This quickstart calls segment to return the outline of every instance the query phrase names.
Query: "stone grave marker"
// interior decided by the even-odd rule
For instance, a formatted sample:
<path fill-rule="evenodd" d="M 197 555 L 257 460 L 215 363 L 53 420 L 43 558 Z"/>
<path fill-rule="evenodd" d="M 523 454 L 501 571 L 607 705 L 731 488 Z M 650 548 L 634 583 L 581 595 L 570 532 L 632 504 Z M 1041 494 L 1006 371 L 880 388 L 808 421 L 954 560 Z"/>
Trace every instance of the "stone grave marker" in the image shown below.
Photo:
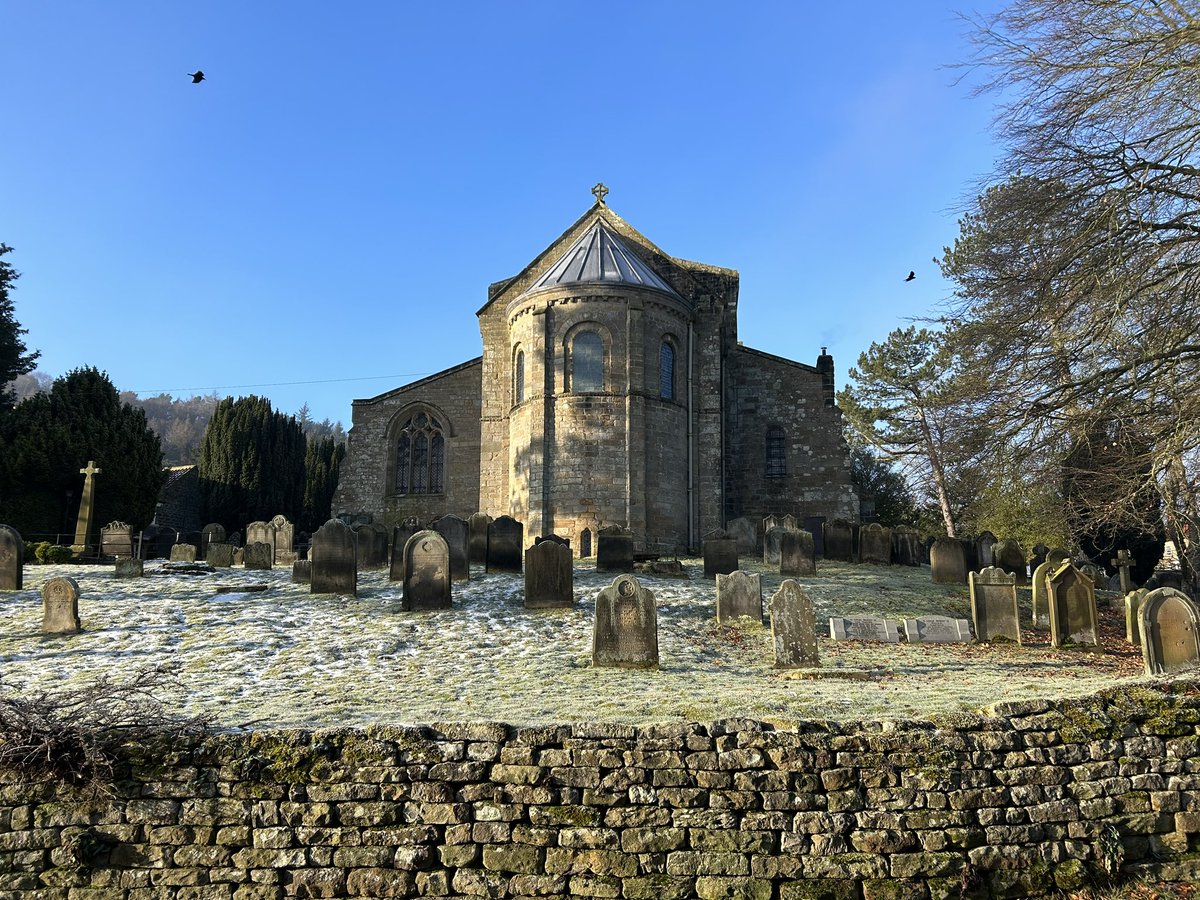
<path fill-rule="evenodd" d="M 450 575 L 452 580 L 469 580 L 469 547 L 470 527 L 468 521 L 456 515 L 445 515 L 432 523 L 432 529 L 440 533 L 448 545 L 450 556 Z"/>
<path fill-rule="evenodd" d="M 81 632 L 81 626 L 78 609 L 79 587 L 74 578 L 59 576 L 48 580 L 42 588 L 43 604 L 43 617 L 42 632 L 48 634 L 71 634 Z"/>
<path fill-rule="evenodd" d="M 208 546 L 206 561 L 208 565 L 218 568 L 232 567 L 234 558 L 234 547 L 227 543 L 211 542 Z"/>
<path fill-rule="evenodd" d="M 274 562 L 283 562 L 292 554 L 295 542 L 294 536 L 295 532 L 294 525 L 284 515 L 280 514 L 273 517 L 269 523 L 274 529 Z"/>
<path fill-rule="evenodd" d="M 727 574 L 717 574 L 716 579 L 716 616 L 719 623 L 745 616 L 752 618 L 758 623 L 762 622 L 763 609 L 761 585 L 761 575 L 740 571 Z"/>
<path fill-rule="evenodd" d="M 1104 585 L 1106 581 L 1105 574 L 1102 568 L 1090 562 L 1080 562 L 1076 567 L 1093 582 L 1093 586 L 1100 585 Z"/>
<path fill-rule="evenodd" d="M 982 642 L 1005 640 L 1021 644 L 1018 604 L 1016 592 L 1016 576 L 998 567 L 988 567 L 977 573 L 969 572 L 969 585 L 972 615 L 976 639 Z"/>
<path fill-rule="evenodd" d="M 226 539 L 226 532 L 224 527 L 220 524 L 214 522 L 207 525 L 201 530 L 200 558 L 206 558 L 209 545 L 213 543 L 225 543 Z"/>
<path fill-rule="evenodd" d="M 930 549 L 931 578 L 933 583 L 948 584 L 961 584 L 965 582 L 967 571 L 963 546 L 960 541 L 949 537 L 937 537 Z"/>
<path fill-rule="evenodd" d="M 896 622 L 878 617 L 866 616 L 855 616 L 851 617 L 830 617 L 830 635 L 836 640 L 854 640 L 896 643 L 900 640 L 899 629 Z"/>
<path fill-rule="evenodd" d="M 246 543 L 243 549 L 243 566 L 248 569 L 265 570 L 273 568 L 275 550 L 273 544 L 260 541 Z"/>
<path fill-rule="evenodd" d="M 1039 543 L 1034 545 L 1031 552 L 1031 559 L 1029 563 L 1029 568 L 1032 571 L 1045 562 L 1050 549 L 1043 543 Z"/>
<path fill-rule="evenodd" d="M 848 562 L 852 562 L 854 557 L 853 530 L 852 524 L 842 519 L 836 519 L 825 524 L 824 541 L 826 559 Z"/>
<path fill-rule="evenodd" d="M 1110 592 L 1117 593 L 1122 593 L 1121 589 L 1122 586 L 1120 574 L 1118 573 L 1109 577 L 1105 584 L 1105 589 Z"/>
<path fill-rule="evenodd" d="M 995 535 L 989 531 L 985 530 L 976 539 L 979 564 L 981 568 L 996 566 L 994 548 L 998 541 Z"/>
<path fill-rule="evenodd" d="M 1148 594 L 1141 605 L 1140 624 L 1145 671 L 1147 675 L 1172 674 L 1200 667 L 1200 610 L 1186 594 L 1173 588 L 1158 588 Z"/>
<path fill-rule="evenodd" d="M 886 528 L 877 523 L 870 523 L 860 529 L 859 558 L 860 562 L 881 565 L 890 565 L 892 561 L 892 532 L 890 528 Z"/>
<path fill-rule="evenodd" d="M 1047 579 L 1061 564 L 1069 559 L 1069 554 L 1061 548 L 1045 549 L 1042 563 L 1037 566 L 1031 579 L 1032 589 L 1032 613 L 1033 623 L 1040 628 L 1049 628 L 1049 608 L 1048 603 L 1049 591 Z"/>
<path fill-rule="evenodd" d="M 704 577 L 713 578 L 719 574 L 728 574 L 738 570 L 739 558 L 736 538 L 729 532 L 722 530 L 715 530 L 705 535 L 702 544 L 702 550 L 704 565 Z"/>
<path fill-rule="evenodd" d="M 569 544 L 543 538 L 525 551 L 524 568 L 525 587 L 524 604 L 526 608 L 572 608 L 575 603 L 573 588 L 573 557 Z"/>
<path fill-rule="evenodd" d="M 142 559 L 156 559 L 169 558 L 171 549 L 177 541 L 177 532 L 173 529 L 161 525 L 151 524 L 144 529 L 140 536 L 140 553 Z"/>
<path fill-rule="evenodd" d="M 292 583 L 301 584 L 311 584 L 312 576 L 312 564 L 310 560 L 296 560 L 292 566 L 292 572 L 291 579 Z"/>
<path fill-rule="evenodd" d="M 815 555 L 819 558 L 824 556 L 824 526 L 827 518 L 823 516 L 807 516 L 803 518 L 800 526 L 801 530 L 808 531 L 812 536 L 814 544 Z"/>
<path fill-rule="evenodd" d="M 125 579 L 142 578 L 144 575 L 144 562 L 139 559 L 126 559 L 118 558 L 115 563 L 114 574 L 114 578 L 119 579 Z"/>
<path fill-rule="evenodd" d="M 132 558 L 134 554 L 132 529 L 128 524 L 118 521 L 114 521 L 101 528 L 101 555 L 106 557 L 125 558 Z"/>
<path fill-rule="evenodd" d="M 799 530 L 800 524 L 797 518 L 791 514 L 786 514 L 779 521 L 779 526 L 787 530 Z"/>
<path fill-rule="evenodd" d="M 20 534 L 13 527 L 6 525 L 0 525 L 0 591 L 14 591 L 23 589 L 24 542 Z"/>
<path fill-rule="evenodd" d="M 535 545 L 547 542 L 553 542 L 565 546 L 569 549 L 571 545 L 570 539 L 554 534 L 537 536 L 534 540 Z"/>
<path fill-rule="evenodd" d="M 911 643 L 920 643 L 969 642 L 974 640 L 969 620 L 943 616 L 923 616 L 913 619 L 903 619 L 903 626 L 907 640 Z"/>
<path fill-rule="evenodd" d="M 617 577 L 610 586 L 602 590 L 596 598 L 593 640 L 592 663 L 594 667 L 655 668 L 659 663 L 656 608 L 654 594 L 642 586 L 632 574 L 622 574 Z"/>
<path fill-rule="evenodd" d="M 197 556 L 197 549 L 195 545 L 188 543 L 178 543 L 172 546 L 169 559 L 173 562 L 183 562 L 192 563 L 196 562 Z"/>
<path fill-rule="evenodd" d="M 404 581 L 404 548 L 409 538 L 421 530 L 417 518 L 411 517 L 405 519 L 401 524 L 394 527 L 390 546 L 389 581 Z"/>
<path fill-rule="evenodd" d="M 778 528 L 783 527 L 781 523 L 781 517 L 774 515 L 765 516 L 761 523 L 761 533 L 765 536 L 767 532 L 774 528 Z"/>
<path fill-rule="evenodd" d="M 406 543 L 403 551 L 405 576 L 403 583 L 403 609 L 416 611 L 450 608 L 452 604 L 451 581 L 451 550 L 445 538 L 436 530 L 428 529 L 417 532 Z"/>
<path fill-rule="evenodd" d="M 1098 646 L 1098 619 L 1093 582 L 1070 562 L 1063 562 L 1059 568 L 1047 576 L 1051 645 L 1056 648 L 1069 644 L 1093 646 Z"/>
<path fill-rule="evenodd" d="M 311 568 L 311 594 L 330 593 L 356 595 L 357 579 L 356 536 L 350 528 L 338 519 L 330 519 L 313 534 L 310 550 Z"/>
<path fill-rule="evenodd" d="M 241 547 L 243 543 L 243 538 L 241 532 L 236 531 L 226 537 L 226 542 L 236 549 Z"/>
<path fill-rule="evenodd" d="M 270 523 L 263 521 L 256 521 L 248 524 L 245 530 L 245 547 L 255 543 L 265 543 L 271 546 L 273 556 L 276 534 L 274 526 Z"/>
<path fill-rule="evenodd" d="M 892 529 L 892 536 L 893 562 L 897 565 L 916 567 L 921 565 L 922 556 L 918 530 L 912 526 L 898 526 Z"/>
<path fill-rule="evenodd" d="M 1169 587 L 1183 591 L 1183 581 L 1182 572 L 1177 569 L 1155 569 L 1153 573 L 1143 586 L 1152 590 L 1162 587 Z"/>
<path fill-rule="evenodd" d="M 234 549 L 233 554 L 233 565 L 238 566 L 244 566 L 245 556 L 245 547 L 239 547 Z"/>
<path fill-rule="evenodd" d="M 776 668 L 801 668 L 818 667 L 820 662 L 815 628 L 816 624 L 814 604 L 797 582 L 786 578 L 772 597 L 770 604 L 771 626 Z"/>
<path fill-rule="evenodd" d="M 779 573 L 784 576 L 811 576 L 816 572 L 813 536 L 808 531 L 787 529 L 783 531 L 780 541 L 780 554 Z"/>
<path fill-rule="evenodd" d="M 469 533 L 468 554 L 470 563 L 482 565 L 486 564 L 487 544 L 487 531 L 489 524 L 493 521 L 492 517 L 479 511 L 468 518 Z"/>
<path fill-rule="evenodd" d="M 1151 591 L 1144 588 L 1140 588 L 1125 595 L 1126 640 L 1130 643 L 1136 645 L 1141 645 L 1140 612 L 1141 606 L 1144 602 L 1145 598 Z"/>
<path fill-rule="evenodd" d="M 763 562 L 765 566 L 777 568 L 780 564 L 781 544 L 783 536 L 786 530 L 780 526 L 775 526 L 764 532 L 763 543 Z"/>
<path fill-rule="evenodd" d="M 370 527 L 372 531 L 371 553 L 374 567 L 382 567 L 388 565 L 388 544 L 390 533 L 385 526 L 379 523 L 371 523 Z"/>
<path fill-rule="evenodd" d="M 596 572 L 630 573 L 634 571 L 634 556 L 632 532 L 620 526 L 614 525 L 599 529 L 597 543 Z"/>
<path fill-rule="evenodd" d="M 499 516 L 488 525 L 488 543 L 485 564 L 487 573 L 502 572 L 521 573 L 522 567 L 524 528 L 522 523 L 509 516 Z"/>
<path fill-rule="evenodd" d="M 85 476 L 78 515 L 75 539 L 72 549 L 77 555 L 86 555 L 92 547 L 89 543 L 94 509 L 95 476 L 104 471 L 96 466 L 94 460 L 89 460 L 85 468 L 80 469 L 79 473 Z"/>
<path fill-rule="evenodd" d="M 725 530 L 736 538 L 739 556 L 756 556 L 759 551 L 759 543 L 755 524 L 749 519 L 745 517 L 739 517 L 727 522 Z"/>

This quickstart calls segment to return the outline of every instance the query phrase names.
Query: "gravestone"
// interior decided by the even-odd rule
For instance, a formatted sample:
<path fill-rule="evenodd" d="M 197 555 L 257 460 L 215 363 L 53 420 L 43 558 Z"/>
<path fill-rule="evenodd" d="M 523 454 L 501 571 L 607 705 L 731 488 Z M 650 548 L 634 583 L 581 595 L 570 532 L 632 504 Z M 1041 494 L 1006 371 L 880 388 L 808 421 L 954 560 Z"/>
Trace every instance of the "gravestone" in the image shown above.
<path fill-rule="evenodd" d="M 534 540 L 535 545 L 547 542 L 552 542 L 570 548 L 571 544 L 570 539 L 554 534 L 537 536 Z"/>
<path fill-rule="evenodd" d="M 890 565 L 892 560 L 892 533 L 890 528 L 886 528 L 877 523 L 871 523 L 861 528 L 859 539 L 859 562 L 881 565 Z"/>
<path fill-rule="evenodd" d="M 169 558 L 170 551 L 177 541 L 177 532 L 173 529 L 157 524 L 151 524 L 144 529 L 140 536 L 140 554 L 142 559 L 156 559 Z"/>
<path fill-rule="evenodd" d="M 1070 562 L 1064 562 L 1054 572 L 1047 576 L 1051 645 L 1056 648 L 1069 644 L 1091 646 L 1098 646 L 1098 619 L 1093 582 Z"/>
<path fill-rule="evenodd" d="M 226 542 L 236 549 L 242 546 L 243 540 L 241 532 L 236 531 L 226 537 Z"/>
<path fill-rule="evenodd" d="M 812 536 L 814 544 L 815 556 L 819 558 L 824 556 L 824 525 L 826 521 L 826 517 L 822 516 L 807 516 L 803 518 L 800 526 L 801 530 L 808 531 Z"/>
<path fill-rule="evenodd" d="M 470 563 L 482 565 L 486 563 L 487 547 L 487 533 L 488 525 L 493 521 L 492 516 L 479 512 L 470 516 L 468 520 L 469 532 L 468 554 Z"/>
<path fill-rule="evenodd" d="M 979 564 L 981 568 L 996 566 L 994 548 L 998 541 L 995 535 L 989 531 L 984 530 L 976 539 Z"/>
<path fill-rule="evenodd" d="M 405 519 L 401 524 L 394 527 L 390 546 L 389 581 L 404 581 L 404 548 L 409 538 L 421 530 L 417 518 L 411 517 Z"/>
<path fill-rule="evenodd" d="M 469 580 L 469 525 L 466 519 L 454 515 L 446 515 L 432 523 L 432 529 L 438 532 L 446 542 L 450 552 L 450 576 L 452 580 Z"/>
<path fill-rule="evenodd" d="M 774 526 L 764 532 L 763 543 L 763 563 L 768 567 L 778 568 L 780 562 L 781 544 L 784 533 L 788 530 L 778 526 Z"/>
<path fill-rule="evenodd" d="M 257 543 L 265 543 L 271 546 L 273 557 L 274 551 L 276 534 L 274 526 L 270 522 L 256 521 L 247 525 L 245 531 L 245 547 Z"/>
<path fill-rule="evenodd" d="M 243 549 L 243 565 L 246 569 L 267 570 L 273 567 L 275 549 L 273 545 L 262 541 L 255 541 L 247 544 Z"/>
<path fill-rule="evenodd" d="M 0 525 L 0 591 L 14 591 L 23 589 L 24 544 L 20 534 L 13 527 L 6 525 Z"/>
<path fill-rule="evenodd" d="M 713 578 L 719 574 L 729 574 L 738 569 L 739 558 L 736 538 L 729 532 L 722 530 L 715 530 L 705 535 L 702 544 L 702 552 L 704 564 L 704 577 Z"/>
<path fill-rule="evenodd" d="M 1147 675 L 1172 674 L 1200 667 L 1200 611 L 1192 600 L 1181 591 L 1171 588 L 1159 588 L 1149 593 L 1141 605 L 1140 624 L 1145 671 Z"/>
<path fill-rule="evenodd" d="M 195 545 L 188 543 L 178 543 L 172 546 L 169 559 L 173 562 L 183 562 L 192 563 L 196 562 L 197 556 L 197 549 Z"/>
<path fill-rule="evenodd" d="M 911 643 L 922 643 L 971 642 L 973 638 L 970 621 L 963 619 L 935 615 L 903 620 L 903 626 L 907 640 Z"/>
<path fill-rule="evenodd" d="M 200 558 L 207 558 L 208 550 L 211 543 L 225 543 L 226 537 L 226 532 L 224 527 L 218 523 L 210 523 L 201 530 L 200 553 Z"/>
<path fill-rule="evenodd" d="M 115 561 L 114 578 L 121 579 L 127 579 L 140 578 L 144 576 L 144 562 L 139 559 L 119 559 Z"/>
<path fill-rule="evenodd" d="M 73 578 L 61 576 L 47 580 L 42 589 L 43 603 L 43 617 L 42 632 L 48 634 L 73 634 L 82 630 L 78 610 L 79 586 Z"/>
<path fill-rule="evenodd" d="M 998 567 L 988 567 L 977 573 L 969 572 L 969 585 L 972 617 L 976 639 L 981 642 L 992 642 L 998 640 L 1006 640 L 1018 644 L 1022 643 L 1019 625 L 1019 615 L 1016 591 L 1016 576 Z"/>
<path fill-rule="evenodd" d="M 847 521 L 840 518 L 825 524 L 824 535 L 825 559 L 849 562 L 853 561 L 853 525 Z"/>
<path fill-rule="evenodd" d="M 810 576 L 816 573 L 813 536 L 807 531 L 789 529 L 784 531 L 781 535 L 779 573 L 783 576 Z"/>
<path fill-rule="evenodd" d="M 776 668 L 797 668 L 818 667 L 820 663 L 815 627 L 815 610 L 812 602 L 797 582 L 787 578 L 771 598 L 770 606 L 771 626 Z"/>
<path fill-rule="evenodd" d="M 488 525 L 488 543 L 485 564 L 487 572 L 503 572 L 520 573 L 522 569 L 524 531 L 523 524 L 509 516 L 499 516 Z"/>
<path fill-rule="evenodd" d="M 245 551 L 245 547 L 239 547 L 234 549 L 233 554 L 233 565 L 238 566 L 244 566 Z"/>
<path fill-rule="evenodd" d="M 1125 595 L 1126 640 L 1130 643 L 1136 645 L 1141 645 L 1140 610 L 1142 604 L 1151 591 L 1144 588 L 1140 588 Z"/>
<path fill-rule="evenodd" d="M 761 523 L 761 534 L 765 536 L 767 532 L 774 528 L 778 528 L 783 527 L 781 523 L 781 517 L 774 515 L 765 516 Z"/>
<path fill-rule="evenodd" d="M 830 635 L 836 640 L 854 640 L 897 643 L 900 639 L 899 629 L 896 622 L 877 617 L 867 616 L 855 616 L 851 617 L 830 617 Z"/>
<path fill-rule="evenodd" d="M 296 560 L 292 566 L 292 583 L 301 584 L 311 584 L 312 574 L 312 563 L 308 560 Z"/>
<path fill-rule="evenodd" d="M 1105 574 L 1103 569 L 1093 563 L 1082 561 L 1076 565 L 1078 569 L 1092 581 L 1093 586 L 1105 584 Z"/>
<path fill-rule="evenodd" d="M 403 552 L 405 577 L 403 583 L 403 609 L 416 611 L 450 608 L 452 604 L 451 583 L 451 551 L 445 538 L 436 530 L 428 529 L 416 533 L 406 542 Z"/>
<path fill-rule="evenodd" d="M 1030 570 L 1032 571 L 1045 562 L 1050 549 L 1043 543 L 1038 543 L 1033 546 L 1031 553 L 1031 559 L 1029 565 Z"/>
<path fill-rule="evenodd" d="M 602 590 L 596 598 L 593 640 L 592 663 L 593 667 L 656 668 L 659 662 L 656 607 L 653 593 L 642 587 L 633 575 L 623 574 L 617 577 L 610 586 Z"/>
<path fill-rule="evenodd" d="M 211 566 L 218 568 L 230 567 L 233 565 L 234 553 L 234 548 L 231 544 L 225 543 L 211 542 L 208 546 L 206 558 L 206 563 Z"/>
<path fill-rule="evenodd" d="M 546 539 L 536 543 L 525 551 L 524 568 L 525 585 L 524 604 L 526 608 L 569 608 L 574 606 L 573 581 L 573 555 L 568 544 Z"/>
<path fill-rule="evenodd" d="M 357 579 L 356 536 L 350 528 L 338 519 L 330 519 L 312 535 L 312 541 L 310 549 L 311 566 L 311 594 L 331 593 L 356 595 Z"/>
<path fill-rule="evenodd" d="M 1162 587 L 1170 587 L 1181 592 L 1184 588 L 1182 573 L 1179 569 L 1155 569 L 1151 577 L 1145 582 L 1144 587 L 1153 590 Z"/>
<path fill-rule="evenodd" d="M 71 549 L 77 554 L 86 554 L 90 549 L 89 543 L 92 519 L 94 508 L 95 475 L 100 474 L 103 470 L 96 466 L 93 460 L 89 460 L 85 468 L 79 470 L 85 477 L 78 514 L 75 541 Z"/>
<path fill-rule="evenodd" d="M 134 554 L 132 529 L 128 524 L 118 521 L 113 521 L 101 529 L 101 555 L 106 557 L 127 558 L 132 558 Z"/>
<path fill-rule="evenodd" d="M 1122 593 L 1122 583 L 1120 574 L 1119 573 L 1109 577 L 1105 584 L 1105 589 L 1110 592 L 1117 593 Z"/>
<path fill-rule="evenodd" d="M 790 513 L 782 517 L 779 521 L 779 526 L 787 530 L 799 530 L 800 524 L 796 517 Z"/>
<path fill-rule="evenodd" d="M 756 526 L 751 520 L 745 517 L 738 517 L 726 523 L 725 530 L 736 539 L 739 556 L 757 556 L 759 549 L 759 545 Z"/>
<path fill-rule="evenodd" d="M 763 612 L 762 606 L 761 575 L 740 571 L 727 574 L 717 574 L 716 579 L 716 616 L 719 623 L 746 616 L 761 624 Z"/>
<path fill-rule="evenodd" d="M 293 552 L 294 542 L 294 525 L 284 515 L 280 514 L 273 517 L 269 523 L 274 529 L 274 562 L 282 562 Z"/>
<path fill-rule="evenodd" d="M 599 529 L 597 543 L 596 572 L 630 573 L 634 571 L 634 557 L 632 532 L 620 526 L 615 525 Z"/>
<path fill-rule="evenodd" d="M 1048 576 L 1065 560 L 1061 559 L 1055 560 L 1046 559 L 1034 570 L 1031 579 L 1032 595 L 1031 599 L 1032 617 L 1033 624 L 1039 628 L 1047 628 L 1049 624 L 1049 612 L 1048 599 L 1049 595 Z"/>
<path fill-rule="evenodd" d="M 389 534 L 386 528 L 379 523 L 362 523 L 354 527 L 357 544 L 357 555 L 359 568 L 375 568 L 387 565 L 388 561 L 388 540 Z"/>
<path fill-rule="evenodd" d="M 916 567 L 921 565 L 922 557 L 918 530 L 912 526 L 896 526 L 892 531 L 893 562 L 897 565 Z"/>
<path fill-rule="evenodd" d="M 961 584 L 965 582 L 967 571 L 963 546 L 960 541 L 949 537 L 937 537 L 930 549 L 931 578 L 933 583 L 946 584 Z"/>

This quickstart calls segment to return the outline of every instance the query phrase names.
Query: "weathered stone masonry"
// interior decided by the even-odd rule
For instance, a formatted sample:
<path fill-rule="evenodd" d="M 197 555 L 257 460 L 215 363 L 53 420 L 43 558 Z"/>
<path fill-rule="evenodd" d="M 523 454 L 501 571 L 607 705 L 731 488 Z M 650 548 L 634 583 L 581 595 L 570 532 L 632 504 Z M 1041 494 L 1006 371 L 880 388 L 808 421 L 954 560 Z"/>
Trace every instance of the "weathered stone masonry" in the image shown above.
<path fill-rule="evenodd" d="M 605 724 L 518 728 L 486 723 L 218 736 L 199 748 L 146 752 L 109 797 L 91 798 L 53 783 L 29 784 L 9 776 L 0 785 L 0 897 L 39 898 L 259 898 L 341 896 L 521 896 L 814 898 L 958 897 L 965 869 L 979 896 L 1024 897 L 1081 883 L 1108 863 L 1122 863 L 1126 871 L 1200 879 L 1200 681 L 1108 693 L 1085 701 L 1017 703 L 939 723 L 809 723 L 787 731 L 749 720 L 639 727 Z"/>

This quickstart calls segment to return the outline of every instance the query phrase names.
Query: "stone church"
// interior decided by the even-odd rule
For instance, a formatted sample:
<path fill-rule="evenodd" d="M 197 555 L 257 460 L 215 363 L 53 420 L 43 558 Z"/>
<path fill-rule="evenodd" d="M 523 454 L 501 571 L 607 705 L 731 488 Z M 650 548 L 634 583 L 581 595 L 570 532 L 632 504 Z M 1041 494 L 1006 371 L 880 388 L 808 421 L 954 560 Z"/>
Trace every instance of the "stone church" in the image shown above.
<path fill-rule="evenodd" d="M 364 513 L 389 526 L 413 516 L 423 523 L 444 515 L 507 514 L 525 523 L 527 539 L 550 532 L 569 538 L 577 555 L 593 555 L 597 530 L 614 524 L 631 529 L 638 550 L 668 553 L 696 550 L 703 535 L 741 516 L 756 521 L 769 514 L 858 521 L 858 497 L 850 481 L 849 456 L 834 395 L 834 362 L 822 349 L 813 366 L 745 347 L 737 340 L 738 272 L 669 256 L 607 207 L 604 186 L 596 185 L 596 203 L 518 274 L 490 285 L 478 316 L 483 356 L 371 398 L 354 401 L 347 451 L 334 504 L 334 514 Z"/>

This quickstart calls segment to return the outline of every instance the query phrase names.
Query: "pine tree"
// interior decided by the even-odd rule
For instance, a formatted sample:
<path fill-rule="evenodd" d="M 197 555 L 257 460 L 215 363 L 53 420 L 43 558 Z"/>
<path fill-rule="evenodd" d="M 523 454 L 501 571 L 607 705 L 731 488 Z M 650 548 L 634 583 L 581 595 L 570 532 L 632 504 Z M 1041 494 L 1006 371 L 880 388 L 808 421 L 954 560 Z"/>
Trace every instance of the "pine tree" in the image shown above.
<path fill-rule="evenodd" d="M 0 414 L 13 409 L 14 397 L 9 385 L 17 377 L 32 371 L 39 354 L 35 352 L 28 352 L 21 336 L 27 332 L 17 323 L 9 291 L 20 274 L 7 262 L 0 258 Z M 0 257 L 10 252 L 12 248 L 0 242 Z"/>
<path fill-rule="evenodd" d="M 301 528 L 311 533 L 327 521 L 331 514 L 332 500 L 337 487 L 341 463 L 345 455 L 345 444 L 337 441 L 332 436 L 328 436 L 309 441 L 305 458 L 306 480 L 303 515 L 301 519 Z"/>

